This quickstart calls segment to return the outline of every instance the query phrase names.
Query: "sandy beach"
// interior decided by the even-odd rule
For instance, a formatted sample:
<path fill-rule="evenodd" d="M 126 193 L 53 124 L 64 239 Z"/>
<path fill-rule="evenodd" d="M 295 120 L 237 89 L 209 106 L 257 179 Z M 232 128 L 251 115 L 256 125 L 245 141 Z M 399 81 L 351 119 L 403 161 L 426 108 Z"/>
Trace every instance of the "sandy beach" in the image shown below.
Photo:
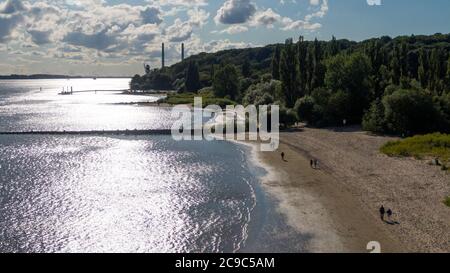
<path fill-rule="evenodd" d="M 427 164 L 427 162 L 413 159 L 389 158 L 378 151 L 380 146 L 395 138 L 368 135 L 357 128 L 335 129 L 313 129 L 305 128 L 297 132 L 285 132 L 280 134 L 281 142 L 278 152 L 257 152 L 257 159 L 270 173 L 263 179 L 263 188 L 278 201 L 278 211 L 285 217 L 288 224 L 300 232 L 312 235 L 308 248 L 311 252 L 368 252 L 367 247 L 368 242 L 375 241 L 381 243 L 381 252 L 450 252 L 450 209 L 443 204 L 443 199 L 450 194 L 449 176 L 438 168 Z M 381 221 L 378 210 L 381 205 L 392 209 L 394 213 L 392 220 L 395 224 Z M 311 158 L 319 159 L 319 170 L 310 168 Z M 286 153 L 285 161 L 281 160 L 280 152 Z"/>

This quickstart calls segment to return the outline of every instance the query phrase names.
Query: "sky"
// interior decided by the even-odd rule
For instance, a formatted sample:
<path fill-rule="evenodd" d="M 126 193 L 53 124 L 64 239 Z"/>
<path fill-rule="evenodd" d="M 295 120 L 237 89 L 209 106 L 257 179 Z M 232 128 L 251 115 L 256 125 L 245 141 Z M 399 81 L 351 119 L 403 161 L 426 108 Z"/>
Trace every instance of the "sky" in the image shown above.
<path fill-rule="evenodd" d="M 387 35 L 394 37 L 400 35 L 450 33 L 450 1 L 446 0 L 224 0 L 33 0 L 0 0 L 0 74 L 26 74 L 45 73 L 49 74 L 126 76 L 143 73 L 143 63 L 149 63 L 153 69 L 161 66 L 161 42 L 166 44 L 166 64 L 178 63 L 181 58 L 181 43 L 185 43 L 186 56 L 203 52 L 215 52 L 223 49 L 253 47 L 282 42 L 287 38 L 303 36 L 309 39 L 329 40 L 333 36 L 359 41 L 369 38 Z"/>

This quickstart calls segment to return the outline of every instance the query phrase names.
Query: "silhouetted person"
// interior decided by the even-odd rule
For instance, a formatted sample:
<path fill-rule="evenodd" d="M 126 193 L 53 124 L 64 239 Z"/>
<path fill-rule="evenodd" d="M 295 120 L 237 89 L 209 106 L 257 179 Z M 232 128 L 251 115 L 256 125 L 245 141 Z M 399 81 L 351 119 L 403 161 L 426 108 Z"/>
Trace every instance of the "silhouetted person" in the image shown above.
<path fill-rule="evenodd" d="M 393 214 L 392 210 L 390 209 L 387 210 L 387 214 L 389 221 L 390 221 Z"/>
<path fill-rule="evenodd" d="M 285 161 L 285 155 L 283 151 L 281 154 L 281 156 L 283 161 Z"/>
<path fill-rule="evenodd" d="M 380 217 L 382 221 L 384 221 L 384 217 L 386 212 L 384 206 L 381 206 L 379 210 L 380 214 Z"/>
<path fill-rule="evenodd" d="M 310 163 L 311 168 L 314 168 L 314 160 L 312 159 L 311 158 Z"/>

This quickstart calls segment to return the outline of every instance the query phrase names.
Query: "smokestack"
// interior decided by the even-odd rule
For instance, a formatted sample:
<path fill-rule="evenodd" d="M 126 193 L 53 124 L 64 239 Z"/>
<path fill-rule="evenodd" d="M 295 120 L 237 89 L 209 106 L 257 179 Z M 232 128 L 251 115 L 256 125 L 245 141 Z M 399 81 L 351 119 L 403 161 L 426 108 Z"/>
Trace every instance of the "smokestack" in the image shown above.
<path fill-rule="evenodd" d="M 182 43 L 181 48 L 182 46 L 181 51 L 182 49 L 181 56 L 183 62 L 184 60 L 185 55 L 184 48 L 184 43 Z"/>
<path fill-rule="evenodd" d="M 166 67 L 165 66 L 165 46 L 163 42 L 162 44 L 162 68 Z"/>

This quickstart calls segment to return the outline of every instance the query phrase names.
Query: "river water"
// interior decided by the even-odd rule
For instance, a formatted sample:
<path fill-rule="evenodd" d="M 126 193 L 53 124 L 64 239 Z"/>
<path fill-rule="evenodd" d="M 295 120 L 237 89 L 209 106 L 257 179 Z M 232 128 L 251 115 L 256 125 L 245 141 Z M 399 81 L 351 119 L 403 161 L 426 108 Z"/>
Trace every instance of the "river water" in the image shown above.
<path fill-rule="evenodd" d="M 246 147 L 223 141 L 176 142 L 169 136 L 20 136 L 2 135 L 0 139 L 0 252 L 234 252 L 244 249 L 251 232 L 253 217 L 263 219 L 258 194 L 258 178 L 262 171 L 251 163 L 248 157 L 249 151 Z M 56 95 L 63 89 L 84 90 L 120 90 L 128 88 L 129 79 L 73 79 L 69 80 L 0 80 L 0 131 L 57 130 L 83 130 L 168 129 L 173 122 L 168 108 L 138 106 L 132 103 L 155 101 L 158 97 L 124 95 L 118 92 L 77 93 L 69 96 Z"/>

